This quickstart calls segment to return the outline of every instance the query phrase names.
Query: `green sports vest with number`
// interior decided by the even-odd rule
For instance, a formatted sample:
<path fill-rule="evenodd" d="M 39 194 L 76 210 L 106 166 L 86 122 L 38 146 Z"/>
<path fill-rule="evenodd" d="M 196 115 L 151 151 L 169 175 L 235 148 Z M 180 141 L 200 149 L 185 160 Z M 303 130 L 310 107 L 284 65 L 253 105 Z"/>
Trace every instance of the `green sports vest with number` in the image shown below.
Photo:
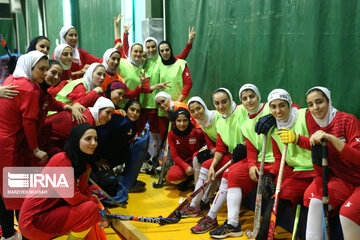
<path fill-rule="evenodd" d="M 86 90 L 86 93 L 90 92 L 84 79 L 82 78 L 80 79 L 74 80 L 65 85 L 57 94 L 55 97 L 55 99 L 64 103 L 71 105 L 73 101 L 67 97 L 68 94 L 72 92 L 77 85 L 82 84 L 83 84 Z"/>
<path fill-rule="evenodd" d="M 207 127 L 201 127 L 203 130 L 207 135 L 213 142 L 216 142 L 217 138 L 217 130 L 216 126 L 218 121 L 221 117 L 221 113 L 220 115 L 217 111 L 215 113 L 214 120 L 213 124 Z"/>
<path fill-rule="evenodd" d="M 171 88 L 166 88 L 164 91 L 170 94 L 172 98 L 173 101 L 177 100 L 179 96 L 180 96 L 184 86 L 183 81 L 182 75 L 185 68 L 187 62 L 186 61 L 181 59 L 177 59 L 175 63 L 171 65 L 167 65 L 161 64 L 160 67 L 160 83 L 162 83 L 170 81 L 170 84 Z M 189 95 L 183 100 L 186 104 L 190 97 L 189 98 Z"/>
<path fill-rule="evenodd" d="M 245 141 L 245 139 L 241 131 L 241 127 L 248 117 L 247 112 L 244 106 L 242 105 L 238 105 L 235 110 L 230 116 L 225 119 L 221 117 L 218 121 L 216 126 L 218 134 L 219 133 L 221 137 L 221 138 L 224 143 L 228 148 L 229 153 L 232 153 L 234 148 L 239 144 Z"/>
<path fill-rule="evenodd" d="M 311 156 L 311 151 L 299 147 L 297 144 L 289 143 L 286 158 L 286 162 L 289 166 L 293 168 L 293 171 L 304 171 L 313 170 L 313 166 Z M 300 135 L 309 137 L 309 133 L 307 127 L 305 116 L 306 109 L 299 109 L 298 112 L 296 123 L 289 129 Z M 274 127 L 271 135 L 277 143 L 280 151 L 282 154 L 284 145 L 281 141 L 279 136 L 275 134 L 278 130 L 278 128 Z"/>
<path fill-rule="evenodd" d="M 149 85 L 152 86 L 159 83 L 160 79 L 160 67 L 162 63 L 160 58 L 159 56 L 155 59 L 147 59 L 147 60 L 144 66 L 145 73 L 150 77 L 149 81 Z M 155 90 L 151 93 L 140 93 L 140 99 L 141 107 L 147 109 L 154 109 L 156 108 L 155 99 L 154 101 L 155 95 L 161 90 Z"/>
<path fill-rule="evenodd" d="M 262 110 L 255 118 L 251 119 L 247 119 L 243 125 L 241 127 L 242 132 L 245 138 L 247 138 L 254 146 L 259 152 L 257 160 L 259 162 L 261 162 L 262 151 L 263 141 L 264 135 L 262 134 L 258 135 L 255 131 L 255 127 L 256 123 L 260 117 L 267 115 L 272 112 L 271 111 L 267 102 Z M 273 163 L 275 160 L 272 150 L 271 138 L 270 135 L 267 138 L 265 160 L 266 163 Z"/>

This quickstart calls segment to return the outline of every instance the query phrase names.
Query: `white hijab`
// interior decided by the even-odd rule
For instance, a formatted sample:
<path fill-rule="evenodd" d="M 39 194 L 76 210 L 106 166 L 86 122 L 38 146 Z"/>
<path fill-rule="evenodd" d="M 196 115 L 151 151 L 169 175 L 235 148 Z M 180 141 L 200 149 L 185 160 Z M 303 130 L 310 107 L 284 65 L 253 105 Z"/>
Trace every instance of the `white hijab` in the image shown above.
<path fill-rule="evenodd" d="M 93 73 L 95 69 L 98 65 L 102 65 L 103 66 L 102 64 L 98 63 L 92 63 L 87 70 L 84 75 L 83 78 L 87 86 L 90 91 L 96 88 L 95 84 L 93 82 Z"/>
<path fill-rule="evenodd" d="M 198 102 L 200 104 L 204 107 L 204 118 L 202 121 L 197 119 L 195 119 L 196 121 L 200 126 L 205 128 L 210 126 L 213 124 L 215 117 L 216 112 L 215 110 L 209 111 L 207 107 L 203 100 L 199 97 L 197 96 L 193 96 L 195 97 L 190 98 L 188 102 L 188 107 L 189 109 L 189 105 L 194 102 Z"/>
<path fill-rule="evenodd" d="M 276 118 L 276 121 L 278 129 L 282 129 L 285 128 L 290 129 L 295 123 L 297 119 L 298 109 L 295 107 L 291 107 L 292 103 L 292 100 L 289 94 L 286 90 L 280 89 L 273 89 L 275 90 L 271 91 L 268 97 L 268 101 L 269 105 L 273 100 L 278 100 L 278 99 L 286 101 L 289 105 L 290 110 L 288 118 L 285 120 L 277 120 Z"/>
<path fill-rule="evenodd" d="M 161 97 L 165 98 L 169 101 L 170 105 L 170 109 L 172 109 L 174 106 L 174 104 L 172 100 L 171 99 L 171 95 L 163 91 L 159 92 L 155 95 L 154 100 L 156 103 L 157 98 Z"/>
<path fill-rule="evenodd" d="M 222 90 L 226 92 L 229 98 L 231 104 L 230 108 L 228 112 L 224 114 L 222 114 L 222 118 L 224 118 L 224 119 L 230 116 L 235 110 L 237 105 L 236 104 L 233 100 L 232 94 L 231 93 L 228 89 L 224 88 L 219 88 L 214 91 L 213 95 L 214 97 L 214 94 L 218 92 L 220 90 Z"/>
<path fill-rule="evenodd" d="M 75 29 L 75 27 L 70 25 L 66 26 L 63 26 L 60 31 L 60 40 L 61 44 L 68 44 L 65 39 L 65 36 L 70 29 Z M 80 55 L 78 49 L 78 42 L 75 47 L 76 48 L 71 47 L 73 51 L 73 58 L 75 59 L 72 61 L 78 64 L 81 65 Z"/>
<path fill-rule="evenodd" d="M 54 60 L 57 60 L 61 65 L 63 69 L 63 70 L 67 70 L 71 68 L 71 64 L 70 66 L 66 65 L 61 61 L 61 57 L 62 53 L 66 47 L 70 47 L 68 48 L 72 49 L 71 46 L 66 43 L 67 44 L 61 44 L 57 45 L 54 51 Z"/>
<path fill-rule="evenodd" d="M 33 81 L 32 76 L 32 69 L 41 58 L 46 55 L 39 51 L 35 50 L 34 51 L 30 51 L 30 52 L 19 57 L 18 61 L 17 62 L 16 67 L 13 73 L 13 77 L 17 78 L 21 77 L 25 77 Z"/>
<path fill-rule="evenodd" d="M 145 39 L 143 45 L 144 49 L 145 48 L 144 50 L 146 51 L 146 42 L 150 41 L 154 41 L 156 45 L 156 50 L 157 48 L 158 43 L 156 39 L 152 37 L 149 37 Z M 159 56 L 158 53 L 159 55 L 158 51 L 157 54 L 153 56 L 147 55 L 147 58 L 150 59 L 155 59 Z"/>
<path fill-rule="evenodd" d="M 241 103 L 241 95 L 243 91 L 248 90 L 252 90 L 257 96 L 259 100 L 258 99 L 258 104 L 257 108 L 253 111 L 248 110 L 246 109 L 248 113 L 250 115 L 258 113 L 261 109 L 262 108 L 262 104 L 260 104 L 261 98 L 260 92 L 259 92 L 257 87 L 255 85 L 247 83 L 242 86 L 239 91 L 239 98 Z"/>
<path fill-rule="evenodd" d="M 114 73 L 116 72 L 116 69 L 114 70 L 109 67 L 107 63 L 110 57 L 113 53 L 118 52 L 120 55 L 120 53 L 117 49 L 113 48 L 111 48 L 107 50 L 106 51 L 103 56 L 102 66 L 103 64 L 107 72 Z"/>
<path fill-rule="evenodd" d="M 331 95 L 331 91 L 324 87 L 318 86 L 317 86 L 310 89 L 306 92 L 306 98 L 310 91 L 311 91 L 315 89 L 320 91 L 324 93 L 327 98 L 328 98 L 329 102 L 328 110 L 326 116 L 322 119 L 317 118 L 313 115 L 312 115 L 314 119 L 320 127 L 327 127 L 332 121 L 335 118 L 337 111 L 332 105 Z"/>
<path fill-rule="evenodd" d="M 95 103 L 93 107 L 90 107 L 88 108 L 95 120 L 96 126 L 100 125 L 99 120 L 99 114 L 100 110 L 104 108 L 111 107 L 115 109 L 115 107 L 111 100 L 107 98 L 103 97 L 99 97 Z"/>
<path fill-rule="evenodd" d="M 127 58 L 128 61 L 134 65 L 138 67 L 141 67 L 142 63 L 143 62 L 139 61 L 138 62 L 133 59 L 132 60 L 131 53 L 132 49 L 134 45 L 139 45 L 143 47 L 140 43 L 132 43 L 134 44 L 130 44 L 132 45 L 130 46 Z"/>

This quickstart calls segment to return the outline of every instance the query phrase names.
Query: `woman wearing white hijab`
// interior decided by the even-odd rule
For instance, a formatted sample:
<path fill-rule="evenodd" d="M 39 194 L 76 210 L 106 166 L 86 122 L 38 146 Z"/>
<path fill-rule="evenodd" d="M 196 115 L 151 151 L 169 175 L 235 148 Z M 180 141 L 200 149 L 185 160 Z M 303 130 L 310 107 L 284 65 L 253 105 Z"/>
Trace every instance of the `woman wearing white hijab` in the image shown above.
<path fill-rule="evenodd" d="M 202 130 L 206 133 L 205 138 L 207 145 L 207 149 L 200 152 L 204 152 L 199 155 L 199 154 L 193 158 L 194 177 L 194 181 L 197 182 L 200 169 L 202 163 L 206 160 L 212 158 L 215 151 L 215 144 L 217 139 L 217 135 L 216 124 L 218 120 L 221 116 L 218 112 L 214 110 L 210 111 L 207 107 L 203 100 L 200 97 L 196 96 L 189 99 L 188 106 L 190 112 L 194 117 L 197 123 L 201 126 Z"/>
<path fill-rule="evenodd" d="M 270 113 L 269 105 L 261 102 L 261 96 L 257 87 L 252 84 L 244 84 L 239 91 L 239 98 L 246 110 L 248 117 L 245 122 L 241 125 L 241 131 L 245 138 L 246 144 L 246 148 L 238 144 L 237 153 L 234 149 L 233 159 L 236 159 L 236 155 L 245 155 L 246 150 L 247 164 L 241 161 L 235 163 L 224 172 L 220 187 L 224 191 L 219 191 L 216 198 L 218 200 L 212 205 L 208 214 L 197 226 L 193 227 L 192 231 L 209 231 L 218 224 L 216 218 L 218 212 L 227 200 L 228 220 L 220 227 L 209 233 L 213 237 L 219 237 L 224 238 L 228 236 L 236 237 L 242 234 L 240 225 L 238 219 L 242 199 L 257 185 L 258 166 L 260 165 L 261 154 L 263 139 L 263 135 L 257 135 L 254 130 L 257 120 L 261 117 Z M 265 171 L 268 171 L 274 159 L 270 146 L 267 150 Z M 268 137 L 268 147 L 272 142 Z M 205 230 L 202 226 L 206 226 Z"/>
<path fill-rule="evenodd" d="M 105 78 L 106 72 L 105 68 L 102 64 L 96 63 L 92 63 L 82 79 L 79 79 L 72 81 L 63 87 L 61 91 L 57 93 L 55 98 L 59 101 L 69 104 L 73 104 L 73 103 L 77 102 L 86 107 L 90 107 L 94 105 L 95 101 L 100 97 L 103 92 L 102 88 L 100 87 L 103 82 Z"/>
<path fill-rule="evenodd" d="M 322 139 L 328 139 L 328 164 L 330 172 L 328 180 L 329 207 L 329 211 L 336 211 L 340 210 L 340 219 L 345 240 L 352 239 L 357 239 L 360 235 L 360 171 L 360 124 L 356 117 L 350 114 L 339 111 L 332 106 L 331 95 L 330 91 L 324 87 L 317 86 L 308 90 L 306 94 L 306 100 L 309 110 L 306 116 L 307 121 L 311 122 L 309 131 L 311 135 L 309 140 L 314 149 L 321 144 Z M 318 170 L 318 174 L 306 191 L 304 195 L 304 205 L 309 207 L 306 232 L 306 239 L 320 239 L 322 235 L 322 186 L 321 161 L 318 164 L 314 163 L 315 170 Z"/>
<path fill-rule="evenodd" d="M 33 153 L 40 161 L 47 161 L 47 153 L 38 149 L 37 133 L 38 117 L 40 108 L 39 103 L 39 99 L 41 92 L 39 84 L 44 81 L 49 64 L 47 56 L 38 51 L 32 51 L 18 58 L 17 66 L 13 74 L 4 81 L 3 86 L 11 85 L 18 86 L 17 91 L 19 91 L 18 95 L 12 99 L 4 98 L 0 98 L 0 129 L 1 127 L 0 138 L 0 193 L 2 193 L 3 168 L 13 166 L 25 166 L 25 159 L 20 155 L 23 151 L 31 149 Z M 4 237 L 9 238 L 15 234 L 13 227 L 14 219 L 14 212 L 9 210 L 20 209 L 23 199 L 19 198 L 5 198 L 1 194 L 0 203 L 0 215 L 2 219 L 2 224 Z"/>
<path fill-rule="evenodd" d="M 168 114 L 169 110 L 175 111 L 180 108 L 183 108 L 189 110 L 186 103 L 171 100 L 171 95 L 166 92 L 162 91 L 158 93 L 157 93 L 154 98 L 156 106 L 166 115 L 163 117 L 159 117 L 159 129 L 161 138 L 163 137 L 168 127 L 169 120 L 168 119 Z M 196 123 L 194 118 L 191 114 L 191 120 L 192 122 L 195 127 L 199 127 Z"/>
<path fill-rule="evenodd" d="M 60 31 L 60 38 L 61 44 L 66 44 L 70 45 L 73 51 L 73 57 L 74 59 L 71 66 L 70 70 L 72 74 L 72 79 L 76 79 L 81 77 L 86 71 L 90 64 L 97 62 L 100 62 L 100 59 L 91 55 L 85 50 L 78 48 L 78 35 L 76 30 L 75 27 L 68 25 L 70 26 L 63 26 Z"/>
<path fill-rule="evenodd" d="M 307 109 L 298 109 L 292 106 L 292 100 L 288 92 L 282 89 L 274 89 L 268 96 L 268 102 L 272 114 L 276 120 L 276 125 L 270 130 L 272 145 L 273 153 L 275 161 L 269 172 L 264 177 L 261 187 L 268 197 L 274 193 L 269 189 L 275 189 L 275 179 L 279 172 L 281 157 L 284 148 L 284 144 L 288 144 L 288 148 L 286 156 L 286 162 L 283 175 L 277 211 L 277 222 L 281 220 L 286 206 L 295 207 L 302 199 L 305 191 L 312 181 L 316 174 L 311 159 L 311 153 L 308 149 L 310 148 L 309 141 L 305 139 L 309 136 L 309 126 L 305 117 Z M 263 239 L 268 234 L 270 218 L 273 201 L 270 201 L 265 212 L 259 233 L 258 234 L 259 239 Z"/>
<path fill-rule="evenodd" d="M 70 112 L 60 112 L 50 116 L 46 119 L 44 127 L 39 136 L 40 146 L 47 150 L 49 155 L 52 156 L 61 150 L 66 141 L 72 127 L 80 123 L 75 121 L 73 121 Z M 89 107 L 83 114 L 85 117 L 85 121 L 93 126 L 103 125 L 110 121 L 113 113 L 115 109 L 114 105 L 111 100 L 104 97 L 99 97 L 93 107 Z"/>
<path fill-rule="evenodd" d="M 214 157 L 202 163 L 198 180 L 195 186 L 195 190 L 199 188 L 206 180 L 211 181 L 213 186 L 217 185 L 222 176 L 221 173 L 214 183 L 214 172 L 218 170 L 234 157 L 232 154 L 237 145 L 243 143 L 245 140 L 241 132 L 240 127 L 247 117 L 247 113 L 243 105 L 238 106 L 233 100 L 231 92 L 225 88 L 219 88 L 213 92 L 213 102 L 217 111 L 222 117 L 218 119 L 216 126 L 217 134 L 216 149 L 214 155 Z M 209 197 L 217 188 L 210 186 L 208 191 L 202 194 L 196 195 L 188 206 L 181 211 L 182 217 L 194 217 L 201 214 L 201 210 L 200 206 L 201 200 L 206 204 L 209 202 Z M 220 188 L 219 191 L 222 192 L 227 189 Z M 201 233 L 201 231 L 195 231 L 191 230 L 195 233 Z M 217 220 L 216 223 L 213 227 L 217 226 Z M 216 204 L 215 200 L 212 204 Z"/>
<path fill-rule="evenodd" d="M 58 61 L 61 65 L 63 70 L 60 81 L 68 80 L 70 80 L 72 79 L 71 70 L 70 70 L 73 60 L 73 54 L 71 46 L 67 44 L 60 44 L 56 46 L 55 51 L 54 49 L 53 59 Z"/>

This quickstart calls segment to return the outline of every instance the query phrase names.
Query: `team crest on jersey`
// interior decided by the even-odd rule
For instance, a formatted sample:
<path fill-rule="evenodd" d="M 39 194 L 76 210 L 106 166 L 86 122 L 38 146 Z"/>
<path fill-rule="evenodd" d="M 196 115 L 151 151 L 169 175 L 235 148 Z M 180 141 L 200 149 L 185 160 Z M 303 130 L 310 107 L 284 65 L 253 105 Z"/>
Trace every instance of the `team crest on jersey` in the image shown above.
<path fill-rule="evenodd" d="M 358 137 L 354 139 L 358 142 L 360 142 L 360 138 L 359 139 Z"/>
<path fill-rule="evenodd" d="M 189 138 L 189 144 L 196 144 L 196 138 Z"/>
<path fill-rule="evenodd" d="M 176 144 L 179 145 L 180 145 L 180 142 L 177 138 L 176 140 Z"/>
<path fill-rule="evenodd" d="M 132 129 L 130 129 L 128 133 L 126 134 L 130 136 L 132 135 Z"/>

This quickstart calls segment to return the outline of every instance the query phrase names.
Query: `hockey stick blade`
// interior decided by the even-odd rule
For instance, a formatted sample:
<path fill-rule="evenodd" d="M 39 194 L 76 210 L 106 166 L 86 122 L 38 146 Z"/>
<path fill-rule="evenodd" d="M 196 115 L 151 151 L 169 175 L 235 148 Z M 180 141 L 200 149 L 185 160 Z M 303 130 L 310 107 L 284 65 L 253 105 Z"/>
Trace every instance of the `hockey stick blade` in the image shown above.
<path fill-rule="evenodd" d="M 174 224 L 180 221 L 181 217 L 180 213 L 177 213 L 177 217 L 173 218 L 152 217 L 142 217 L 132 216 L 128 216 L 117 214 L 108 214 L 107 213 L 106 218 L 111 219 L 125 220 L 130 221 L 134 221 L 152 223 L 157 223 L 161 225 Z"/>

